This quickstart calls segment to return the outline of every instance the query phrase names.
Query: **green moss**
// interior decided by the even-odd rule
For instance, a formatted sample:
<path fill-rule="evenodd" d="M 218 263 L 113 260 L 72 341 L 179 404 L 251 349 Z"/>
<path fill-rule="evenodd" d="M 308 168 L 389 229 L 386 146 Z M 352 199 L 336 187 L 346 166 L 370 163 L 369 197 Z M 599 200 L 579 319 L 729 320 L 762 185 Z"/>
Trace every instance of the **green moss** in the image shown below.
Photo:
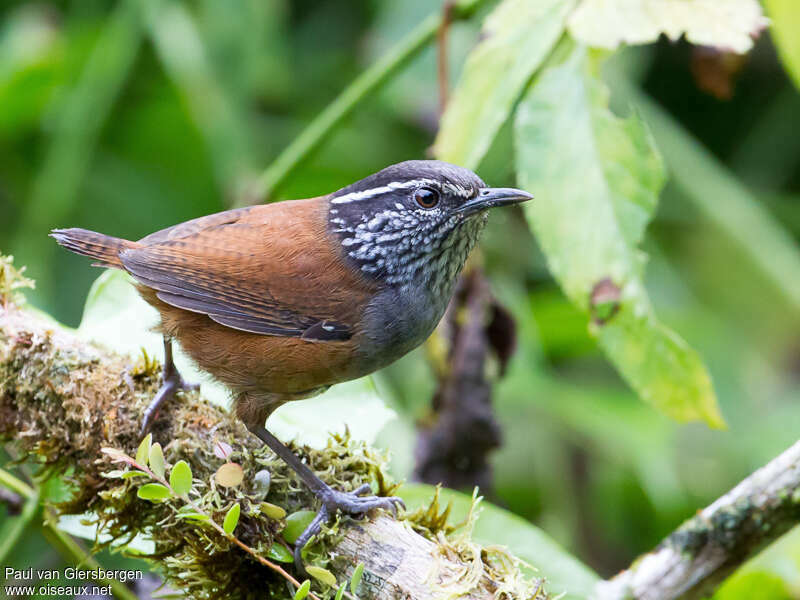
<path fill-rule="evenodd" d="M 13 266 L 14 256 L 8 256 L 0 255 L 0 305 L 6 307 L 10 304 L 15 304 L 21 306 L 24 302 L 24 297 L 17 291 L 26 288 L 34 288 L 35 284 L 33 280 L 24 276 L 25 267 L 16 268 Z"/>

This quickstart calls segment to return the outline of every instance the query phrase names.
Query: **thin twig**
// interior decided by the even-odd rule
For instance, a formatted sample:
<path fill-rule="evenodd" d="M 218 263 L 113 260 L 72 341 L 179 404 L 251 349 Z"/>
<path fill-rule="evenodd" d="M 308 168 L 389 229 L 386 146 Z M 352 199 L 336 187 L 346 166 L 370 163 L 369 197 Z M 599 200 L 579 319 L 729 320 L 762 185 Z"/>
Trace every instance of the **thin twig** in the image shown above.
<path fill-rule="evenodd" d="M 448 59 L 448 41 L 450 26 L 453 20 L 453 10 L 456 3 L 452 0 L 445 0 L 442 10 L 442 19 L 437 34 L 437 75 L 439 94 L 439 113 L 443 115 L 448 99 L 448 84 L 449 80 Z"/>

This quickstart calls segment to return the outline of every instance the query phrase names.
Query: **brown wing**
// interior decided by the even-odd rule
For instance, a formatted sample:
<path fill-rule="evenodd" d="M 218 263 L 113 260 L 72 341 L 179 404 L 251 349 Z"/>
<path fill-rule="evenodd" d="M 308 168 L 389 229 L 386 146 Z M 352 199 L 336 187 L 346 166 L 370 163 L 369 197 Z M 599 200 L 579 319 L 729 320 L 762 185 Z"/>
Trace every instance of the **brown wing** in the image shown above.
<path fill-rule="evenodd" d="M 325 200 L 320 198 L 238 209 L 193 220 L 140 239 L 138 247 L 120 252 L 122 263 L 138 282 L 157 291 L 157 297 L 167 304 L 187 310 L 206 314 L 216 322 L 235 329 L 261 334 L 331 341 L 351 338 L 361 304 L 368 293 L 367 285 L 360 277 L 352 275 L 343 265 L 336 249 L 331 247 L 325 232 Z"/>

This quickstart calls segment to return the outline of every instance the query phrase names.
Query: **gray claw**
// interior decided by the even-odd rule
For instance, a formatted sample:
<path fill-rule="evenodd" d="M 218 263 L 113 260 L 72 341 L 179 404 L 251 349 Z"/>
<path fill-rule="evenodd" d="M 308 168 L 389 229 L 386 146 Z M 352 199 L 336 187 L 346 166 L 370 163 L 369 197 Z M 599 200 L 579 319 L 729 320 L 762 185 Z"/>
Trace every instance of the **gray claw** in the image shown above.
<path fill-rule="evenodd" d="M 361 496 L 371 490 L 371 485 L 363 484 L 351 493 L 340 492 L 328 487 L 317 494 L 323 504 L 314 519 L 295 542 L 294 557 L 295 566 L 301 575 L 305 576 L 306 572 L 302 562 L 302 550 L 309 540 L 319 532 L 323 523 L 327 521 L 339 511 L 353 517 L 364 517 L 370 510 L 379 509 L 391 510 L 395 517 L 398 513 L 398 505 L 405 509 L 405 505 L 401 498 L 395 497 Z"/>

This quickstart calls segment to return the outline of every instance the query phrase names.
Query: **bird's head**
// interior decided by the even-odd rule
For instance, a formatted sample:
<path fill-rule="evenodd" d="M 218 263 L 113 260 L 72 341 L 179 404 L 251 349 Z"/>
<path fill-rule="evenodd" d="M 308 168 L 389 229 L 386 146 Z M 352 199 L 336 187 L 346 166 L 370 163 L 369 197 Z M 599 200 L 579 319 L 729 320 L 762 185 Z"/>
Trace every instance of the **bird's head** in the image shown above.
<path fill-rule="evenodd" d="M 392 165 L 334 193 L 329 198 L 328 225 L 342 246 L 344 254 L 367 276 L 391 285 L 404 286 L 418 284 L 429 286 L 436 293 L 445 293 L 452 282 L 462 266 L 485 224 L 488 209 L 523 202 L 532 198 L 531 194 L 512 188 L 489 188 L 473 171 L 441 161 L 415 160 Z"/>

